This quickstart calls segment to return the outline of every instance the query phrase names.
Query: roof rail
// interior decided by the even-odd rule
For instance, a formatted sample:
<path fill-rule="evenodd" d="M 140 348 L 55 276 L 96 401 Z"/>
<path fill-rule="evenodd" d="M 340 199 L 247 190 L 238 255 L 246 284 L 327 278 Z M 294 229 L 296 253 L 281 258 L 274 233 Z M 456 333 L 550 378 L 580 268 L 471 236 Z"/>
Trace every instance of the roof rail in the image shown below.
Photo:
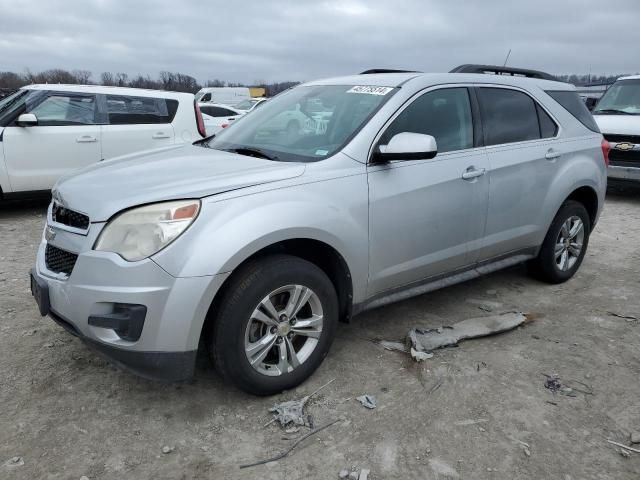
<path fill-rule="evenodd" d="M 386 69 L 382 68 L 383 69 L 370 69 L 359 73 L 362 75 L 367 74 L 373 74 L 394 73 L 420 73 L 414 70 L 391 69 Z"/>
<path fill-rule="evenodd" d="M 490 74 L 501 75 L 520 76 L 548 80 L 557 80 L 555 77 L 545 72 L 535 70 L 501 66 L 487 65 L 465 64 L 454 68 L 448 73 L 471 73 Z"/>

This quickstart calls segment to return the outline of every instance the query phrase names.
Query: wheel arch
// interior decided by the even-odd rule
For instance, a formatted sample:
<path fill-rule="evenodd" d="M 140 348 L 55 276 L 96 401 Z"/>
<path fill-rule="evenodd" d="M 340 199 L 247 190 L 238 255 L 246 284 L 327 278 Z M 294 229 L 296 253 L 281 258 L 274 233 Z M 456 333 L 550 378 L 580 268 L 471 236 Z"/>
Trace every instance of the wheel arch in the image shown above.
<path fill-rule="evenodd" d="M 261 248 L 244 258 L 233 270 L 237 270 L 248 263 L 273 254 L 288 254 L 311 262 L 323 271 L 329 278 L 334 286 L 338 299 L 340 321 L 349 322 L 352 314 L 353 302 L 353 284 L 351 271 L 346 261 L 337 249 L 325 242 L 310 238 L 292 238 L 275 242 Z M 228 289 L 233 277 L 233 272 L 225 280 L 214 296 L 210 304 L 201 333 L 201 337 L 209 333 L 215 320 L 215 316 L 218 306 Z"/>
<path fill-rule="evenodd" d="M 582 186 L 575 189 L 570 195 L 566 197 L 562 204 L 569 200 L 573 200 L 583 204 L 589 215 L 592 229 L 595 225 L 598 219 L 599 203 L 598 194 L 597 196 L 596 190 L 589 186 Z"/>

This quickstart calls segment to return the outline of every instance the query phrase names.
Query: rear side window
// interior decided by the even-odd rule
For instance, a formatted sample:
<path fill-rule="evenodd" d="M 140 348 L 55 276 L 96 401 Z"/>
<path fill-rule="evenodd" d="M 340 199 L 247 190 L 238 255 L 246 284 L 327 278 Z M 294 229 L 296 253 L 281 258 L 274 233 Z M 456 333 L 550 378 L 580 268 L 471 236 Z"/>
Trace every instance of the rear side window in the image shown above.
<path fill-rule="evenodd" d="M 107 111 L 110 124 L 118 125 L 129 124 L 166 124 L 172 122 L 178 107 L 178 101 L 174 100 L 166 100 L 162 98 L 142 97 L 107 95 L 106 99 L 107 103 Z"/>
<path fill-rule="evenodd" d="M 438 152 L 443 152 L 467 149 L 473 147 L 473 128 L 470 101 L 467 88 L 450 88 L 432 91 L 424 94 L 415 100 L 404 110 L 395 119 L 381 137 L 379 144 L 386 145 L 395 134 L 406 132 L 432 135 L 436 140 Z"/>
<path fill-rule="evenodd" d="M 236 113 L 230 110 L 224 108 L 212 106 L 200 106 L 201 112 L 210 116 L 215 117 L 225 117 L 238 115 Z"/>
<path fill-rule="evenodd" d="M 601 133 L 595 121 L 583 102 L 575 91 L 545 91 L 547 93 L 587 128 L 592 131 L 599 133 Z"/>
<path fill-rule="evenodd" d="M 538 107 L 532 98 L 522 92 L 514 90 L 497 88 L 481 88 L 477 89 L 481 112 L 486 146 L 541 139 L 540 126 L 538 120 Z"/>
<path fill-rule="evenodd" d="M 96 115 L 96 98 L 92 95 L 78 95 L 58 93 L 48 96 L 41 102 L 29 111 L 29 113 L 35 114 L 38 119 L 38 125 L 45 126 L 80 125 L 94 124 Z"/>

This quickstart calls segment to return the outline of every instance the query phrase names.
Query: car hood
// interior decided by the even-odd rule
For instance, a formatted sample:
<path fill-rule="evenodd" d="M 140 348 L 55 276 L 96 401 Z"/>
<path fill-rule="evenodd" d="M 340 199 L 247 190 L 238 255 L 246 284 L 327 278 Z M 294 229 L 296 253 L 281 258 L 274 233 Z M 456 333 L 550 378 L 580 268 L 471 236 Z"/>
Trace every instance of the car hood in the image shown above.
<path fill-rule="evenodd" d="M 600 129 L 603 134 L 634 135 L 640 136 L 640 115 L 608 115 L 610 114 L 600 115 L 595 114 L 594 118 Z"/>
<path fill-rule="evenodd" d="M 186 145 L 117 158 L 96 164 L 61 178 L 53 189 L 53 198 L 69 208 L 88 214 L 92 222 L 106 221 L 118 211 L 138 205 L 159 201 L 189 198 L 199 198 L 257 185 L 289 179 L 302 175 L 305 169 L 304 164 L 272 161 L 190 145 Z"/>

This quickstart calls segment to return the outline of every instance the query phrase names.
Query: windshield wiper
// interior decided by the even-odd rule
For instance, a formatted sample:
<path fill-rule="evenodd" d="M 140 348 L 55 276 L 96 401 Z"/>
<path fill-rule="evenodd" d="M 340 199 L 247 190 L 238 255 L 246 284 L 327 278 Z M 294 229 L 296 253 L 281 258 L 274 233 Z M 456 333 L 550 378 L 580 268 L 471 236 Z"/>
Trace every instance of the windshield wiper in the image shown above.
<path fill-rule="evenodd" d="M 279 158 L 276 156 L 270 155 L 259 149 L 251 147 L 237 147 L 239 148 L 225 149 L 226 151 L 242 155 L 265 159 L 270 160 L 276 160 Z"/>
<path fill-rule="evenodd" d="M 632 115 L 636 115 L 633 113 L 622 110 L 616 109 L 603 109 L 601 110 L 596 110 L 592 113 L 595 114 L 615 114 Z"/>

